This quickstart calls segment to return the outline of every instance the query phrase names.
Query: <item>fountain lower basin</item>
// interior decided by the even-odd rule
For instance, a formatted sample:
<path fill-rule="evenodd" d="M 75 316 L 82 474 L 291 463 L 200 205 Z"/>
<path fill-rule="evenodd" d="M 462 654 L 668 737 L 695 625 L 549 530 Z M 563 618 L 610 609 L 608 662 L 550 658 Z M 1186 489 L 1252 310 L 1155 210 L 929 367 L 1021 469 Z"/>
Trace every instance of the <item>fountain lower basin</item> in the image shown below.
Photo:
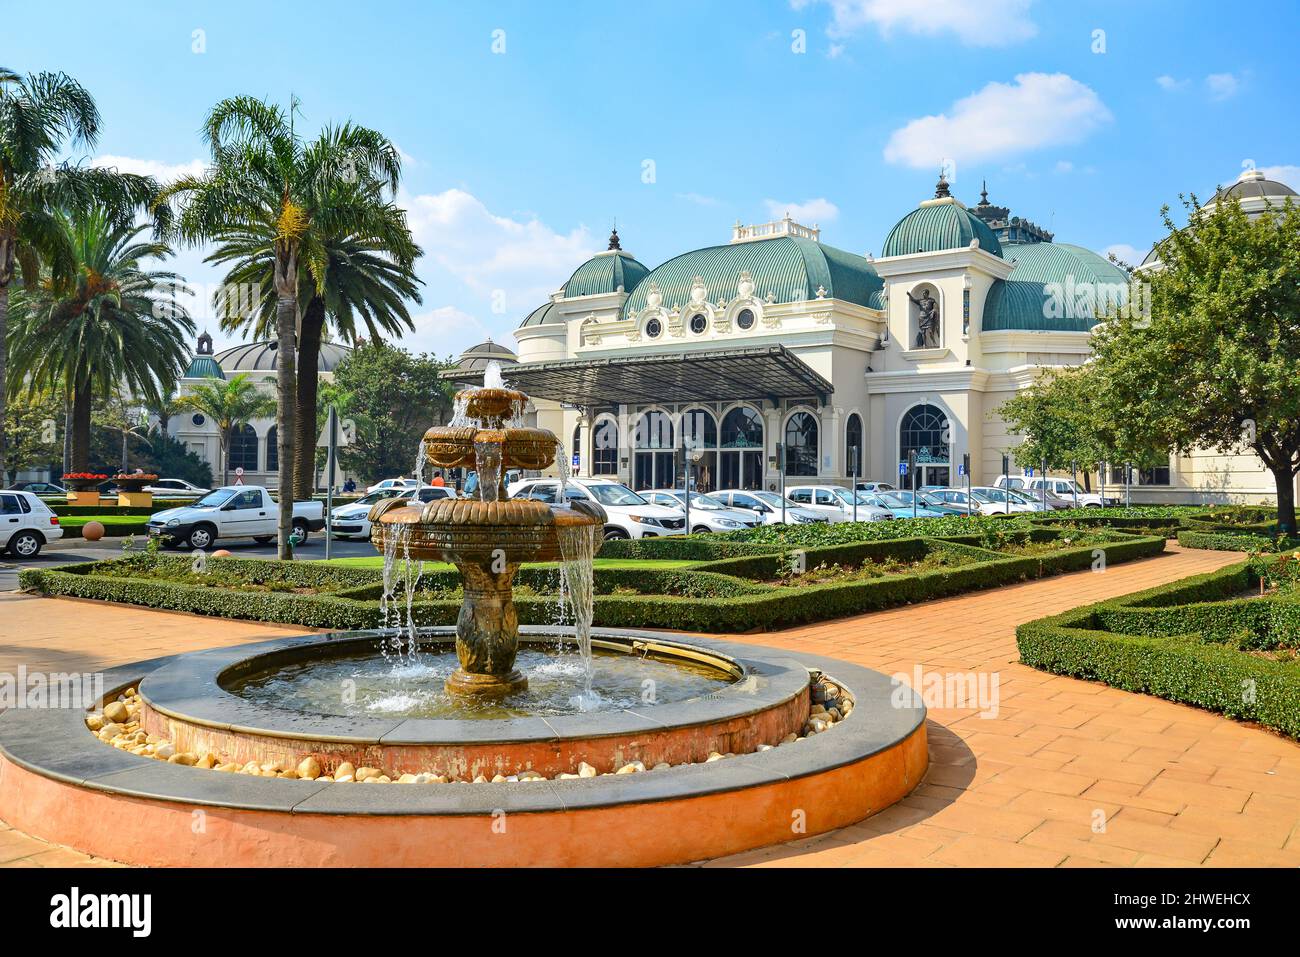
<path fill-rule="evenodd" d="M 456 695 L 436 696 L 437 673 L 424 676 L 440 716 L 377 712 L 345 704 L 349 668 L 380 663 L 386 636 L 373 632 L 339 633 L 266 649 L 219 649 L 191 654 L 147 677 L 140 685 L 142 729 L 174 743 L 178 751 L 219 754 L 226 761 L 293 766 L 313 755 L 327 774 L 343 762 L 381 768 L 391 775 L 437 773 L 462 781 L 532 771 L 547 776 L 577 773 L 584 762 L 604 774 L 639 760 L 647 767 L 705 762 L 712 753 L 748 753 L 802 731 L 810 711 L 809 670 L 786 658 L 742 659 L 684 642 L 606 632 L 593 634 L 593 646 L 612 679 L 594 684 L 618 695 L 604 710 L 586 711 L 571 705 L 558 689 L 574 682 L 559 680 L 541 705 L 529 705 L 530 690 L 505 700 L 467 701 Z M 556 662 L 556 636 L 531 628 L 522 638 L 530 661 Z M 422 630 L 419 644 L 447 669 L 454 635 L 446 628 Z M 286 706 L 276 700 L 283 688 L 278 675 L 316 699 Z M 335 702 L 322 701 L 330 679 L 335 680 Z M 665 679 L 664 699 L 656 684 L 642 684 Z"/>

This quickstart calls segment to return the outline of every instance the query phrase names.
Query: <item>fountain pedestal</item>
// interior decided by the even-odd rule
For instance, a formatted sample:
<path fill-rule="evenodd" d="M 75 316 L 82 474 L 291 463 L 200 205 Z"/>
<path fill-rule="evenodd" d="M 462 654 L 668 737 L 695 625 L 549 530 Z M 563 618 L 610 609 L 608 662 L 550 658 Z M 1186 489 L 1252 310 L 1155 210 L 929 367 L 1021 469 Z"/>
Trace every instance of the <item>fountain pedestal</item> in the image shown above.
<path fill-rule="evenodd" d="M 460 665 L 447 680 L 446 687 L 451 694 L 484 698 L 502 698 L 527 688 L 527 680 L 514 666 L 518 649 L 518 621 L 512 593 L 512 583 L 519 564 L 506 564 L 501 571 L 494 571 L 494 563 L 455 562 L 463 580 L 464 598 L 457 622 L 456 652 Z"/>

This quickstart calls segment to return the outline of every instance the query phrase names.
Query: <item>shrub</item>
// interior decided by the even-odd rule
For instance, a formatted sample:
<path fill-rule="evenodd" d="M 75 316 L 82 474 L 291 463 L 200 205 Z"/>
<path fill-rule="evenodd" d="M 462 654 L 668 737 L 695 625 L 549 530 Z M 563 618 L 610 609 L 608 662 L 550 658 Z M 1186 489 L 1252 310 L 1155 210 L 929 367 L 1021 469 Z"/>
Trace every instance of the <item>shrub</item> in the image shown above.
<path fill-rule="evenodd" d="M 1250 652 L 1293 648 L 1300 633 L 1300 605 L 1286 597 L 1243 600 L 1233 597 L 1259 580 L 1247 562 L 1220 570 L 1023 624 L 1017 630 L 1017 641 L 1023 663 L 1051 672 L 1104 682 L 1116 687 L 1207 708 L 1235 718 L 1257 721 L 1291 736 L 1300 738 L 1300 666 L 1293 660 L 1277 660 Z"/>

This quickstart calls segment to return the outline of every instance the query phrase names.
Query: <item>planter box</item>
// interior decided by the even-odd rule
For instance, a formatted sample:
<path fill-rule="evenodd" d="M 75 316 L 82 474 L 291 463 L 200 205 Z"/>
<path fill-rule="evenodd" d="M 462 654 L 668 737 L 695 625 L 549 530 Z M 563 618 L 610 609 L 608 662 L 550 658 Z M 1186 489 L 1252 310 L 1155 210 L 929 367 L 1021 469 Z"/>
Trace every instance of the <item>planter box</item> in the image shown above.
<path fill-rule="evenodd" d="M 101 497 L 97 487 L 89 490 L 70 490 L 68 493 L 68 505 L 87 506 L 99 507 L 101 504 Z"/>
<path fill-rule="evenodd" d="M 122 489 L 117 493 L 117 505 L 121 507 L 148 507 L 153 505 L 153 493 L 145 491 L 129 491 Z"/>

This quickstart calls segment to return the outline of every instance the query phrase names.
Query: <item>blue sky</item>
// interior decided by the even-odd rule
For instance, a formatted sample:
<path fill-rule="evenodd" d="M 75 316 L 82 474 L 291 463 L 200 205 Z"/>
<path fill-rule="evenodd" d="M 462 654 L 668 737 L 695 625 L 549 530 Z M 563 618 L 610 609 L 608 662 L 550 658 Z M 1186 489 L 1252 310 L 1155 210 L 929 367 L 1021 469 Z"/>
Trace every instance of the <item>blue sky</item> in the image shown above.
<path fill-rule="evenodd" d="M 687 249 L 726 241 L 733 221 L 763 222 L 790 210 L 796 219 L 821 224 L 823 241 L 859 253 L 878 252 L 892 224 L 931 193 L 941 161 L 954 165 L 954 194 L 973 205 L 986 178 L 992 200 L 1055 231 L 1058 239 L 1132 257 L 1161 235 L 1159 208 L 1190 189 L 1204 196 L 1252 163 L 1300 189 L 1300 124 L 1295 123 L 1297 4 L 1288 0 L 1231 8 L 1220 3 L 1141 0 L 1060 3 L 1041 0 L 786 0 L 480 3 L 220 3 L 142 2 L 112 5 L 66 0 L 58 5 L 5 2 L 0 63 L 15 70 L 66 70 L 93 91 L 104 118 L 104 132 L 91 161 L 164 175 L 200 165 L 205 153 L 197 131 L 208 108 L 223 96 L 299 97 L 306 128 L 349 118 L 387 133 L 407 156 L 402 196 L 426 255 L 419 268 L 426 287 L 409 348 L 452 354 L 489 335 L 513 345 L 510 330 L 604 240 L 615 217 L 626 248 L 651 267 Z M 218 282 L 198 251 L 185 251 L 175 267 L 197 284 Z M 231 341 L 198 311 L 221 345 Z"/>

